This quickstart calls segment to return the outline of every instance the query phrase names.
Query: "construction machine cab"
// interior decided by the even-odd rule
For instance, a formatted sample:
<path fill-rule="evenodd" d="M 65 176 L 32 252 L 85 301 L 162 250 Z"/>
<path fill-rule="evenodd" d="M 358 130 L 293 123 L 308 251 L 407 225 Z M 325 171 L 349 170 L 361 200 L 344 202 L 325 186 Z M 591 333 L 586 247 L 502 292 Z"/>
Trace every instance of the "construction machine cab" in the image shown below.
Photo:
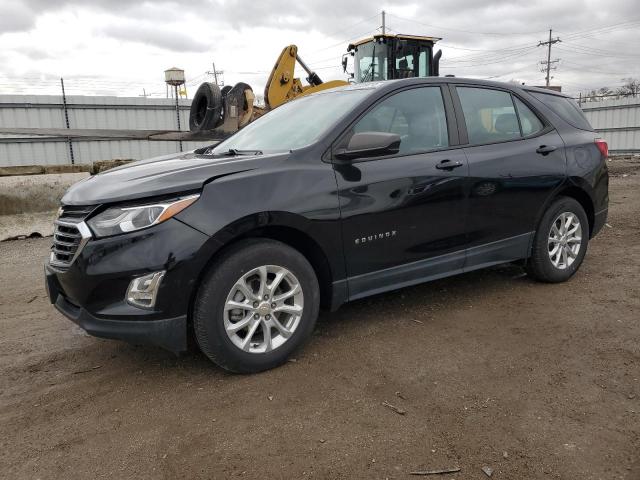
<path fill-rule="evenodd" d="M 441 50 L 433 55 L 433 46 L 440 38 L 432 37 L 405 35 L 378 34 L 349 45 L 347 49 L 347 55 L 352 55 L 354 60 L 354 70 L 352 77 L 355 83 L 417 77 L 439 76 L 439 62 L 441 55 Z M 347 61 L 346 55 L 343 59 L 343 67 L 346 73 Z"/>

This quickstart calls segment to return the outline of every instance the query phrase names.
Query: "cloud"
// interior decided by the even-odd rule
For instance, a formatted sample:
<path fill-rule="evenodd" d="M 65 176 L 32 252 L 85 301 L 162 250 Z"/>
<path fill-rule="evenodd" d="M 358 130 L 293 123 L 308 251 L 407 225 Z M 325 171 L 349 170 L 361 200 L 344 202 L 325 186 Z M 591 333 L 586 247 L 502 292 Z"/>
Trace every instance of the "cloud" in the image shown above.
<path fill-rule="evenodd" d="M 0 36 L 3 44 L 2 53 L 12 61 L 5 63 L 5 73 L 40 72 L 59 76 L 116 74 L 137 85 L 159 85 L 158 91 L 164 92 L 161 71 L 175 64 L 187 70 L 188 77 L 205 80 L 212 61 L 225 72 L 227 82 L 247 81 L 258 89 L 263 85 L 280 50 L 289 43 L 298 44 L 302 58 L 326 80 L 344 78 L 339 65 L 341 55 L 350 41 L 370 35 L 379 29 L 381 8 L 387 11 L 387 26 L 389 31 L 443 37 L 438 47 L 443 49 L 442 72 L 459 76 L 494 77 L 498 80 L 520 79 L 529 83 L 541 83 L 540 63 L 547 52 L 536 44 L 547 36 L 550 26 L 564 41 L 553 47 L 552 57 L 562 59 L 554 73 L 556 80 L 575 92 L 588 86 L 614 85 L 623 77 L 640 76 L 640 54 L 634 49 L 640 40 L 640 20 L 626 28 L 616 25 L 637 18 L 637 0 L 611 0 L 605 5 L 599 0 L 449 0 L 445 2 L 424 2 L 417 0 L 385 0 L 375 5 L 368 0 L 331 0 L 284 3 L 278 0 L 71 0 L 0 0 Z M 597 31 L 604 25 L 615 25 L 611 30 Z"/>
<path fill-rule="evenodd" d="M 55 55 L 48 51 L 44 48 L 34 47 L 25 47 L 20 49 L 19 53 L 27 57 L 32 60 L 42 60 L 51 58 Z"/>
<path fill-rule="evenodd" d="M 0 35 L 4 33 L 19 32 L 31 29 L 35 24 L 36 14 L 30 9 L 24 5 L 7 2 L 0 4 Z"/>
<path fill-rule="evenodd" d="M 102 35 L 119 40 L 128 41 L 148 45 L 175 52 L 204 52 L 210 50 L 211 46 L 206 42 L 200 40 L 186 33 L 146 25 L 128 24 L 122 24 L 120 25 L 112 25 L 104 27 L 99 33 Z"/>

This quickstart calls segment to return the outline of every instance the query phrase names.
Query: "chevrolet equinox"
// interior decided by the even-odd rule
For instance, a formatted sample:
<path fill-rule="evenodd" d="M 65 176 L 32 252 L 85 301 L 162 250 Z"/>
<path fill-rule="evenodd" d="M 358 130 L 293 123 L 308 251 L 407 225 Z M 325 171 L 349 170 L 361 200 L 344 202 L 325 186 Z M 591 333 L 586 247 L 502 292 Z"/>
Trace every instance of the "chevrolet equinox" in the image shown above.
<path fill-rule="evenodd" d="M 92 335 L 160 346 L 176 353 L 185 351 L 192 337 L 205 355 L 226 370 L 253 373 L 279 365 L 312 334 L 320 307 L 333 311 L 344 302 L 414 284 L 508 262 L 521 261 L 531 277 L 547 283 L 569 280 L 583 262 L 588 243 L 606 222 L 608 203 L 607 143 L 598 138 L 575 102 L 563 94 L 531 87 L 459 78 L 422 78 L 353 85 L 302 97 L 275 109 L 217 145 L 134 163 L 99 174 L 73 185 L 63 197 L 45 273 L 49 297 L 57 309 Z"/>

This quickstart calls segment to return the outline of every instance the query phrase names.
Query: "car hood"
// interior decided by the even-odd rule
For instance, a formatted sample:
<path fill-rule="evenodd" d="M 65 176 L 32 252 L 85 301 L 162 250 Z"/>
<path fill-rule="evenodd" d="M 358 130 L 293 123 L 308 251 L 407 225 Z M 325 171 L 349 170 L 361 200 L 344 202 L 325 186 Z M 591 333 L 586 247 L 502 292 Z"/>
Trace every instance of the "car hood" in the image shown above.
<path fill-rule="evenodd" d="M 206 183 L 222 176 L 257 169 L 286 158 L 289 154 L 247 155 L 228 157 L 218 157 L 204 156 L 190 152 L 182 154 L 173 154 L 142 161 L 133 162 L 87 178 L 71 186 L 62 199 L 63 205 L 92 205 L 125 201 L 176 193 L 198 190 Z"/>

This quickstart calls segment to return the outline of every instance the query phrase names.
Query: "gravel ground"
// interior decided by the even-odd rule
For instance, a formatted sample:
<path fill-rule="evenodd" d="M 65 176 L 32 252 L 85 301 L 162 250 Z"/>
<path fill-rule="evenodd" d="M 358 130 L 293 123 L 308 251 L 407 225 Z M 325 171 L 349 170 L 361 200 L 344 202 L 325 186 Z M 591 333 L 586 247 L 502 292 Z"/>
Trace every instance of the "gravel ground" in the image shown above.
<path fill-rule="evenodd" d="M 88 337 L 54 310 L 44 295 L 42 264 L 51 239 L 33 239 L 0 243 L 0 477 L 13 479 L 50 478 L 332 478 L 401 479 L 416 471 L 459 467 L 462 471 L 437 478 L 487 479 L 481 468 L 491 467 L 495 479 L 640 479 L 640 161 L 612 160 L 610 225 L 592 242 L 583 267 L 571 281 L 557 286 L 534 283 L 516 266 L 504 266 L 405 289 L 349 304 L 332 314 L 323 314 L 312 341 L 288 365 L 256 376 L 228 375 L 196 353 L 178 359 L 161 350 Z M 403 416 L 382 405 L 385 401 L 407 412 Z"/>

